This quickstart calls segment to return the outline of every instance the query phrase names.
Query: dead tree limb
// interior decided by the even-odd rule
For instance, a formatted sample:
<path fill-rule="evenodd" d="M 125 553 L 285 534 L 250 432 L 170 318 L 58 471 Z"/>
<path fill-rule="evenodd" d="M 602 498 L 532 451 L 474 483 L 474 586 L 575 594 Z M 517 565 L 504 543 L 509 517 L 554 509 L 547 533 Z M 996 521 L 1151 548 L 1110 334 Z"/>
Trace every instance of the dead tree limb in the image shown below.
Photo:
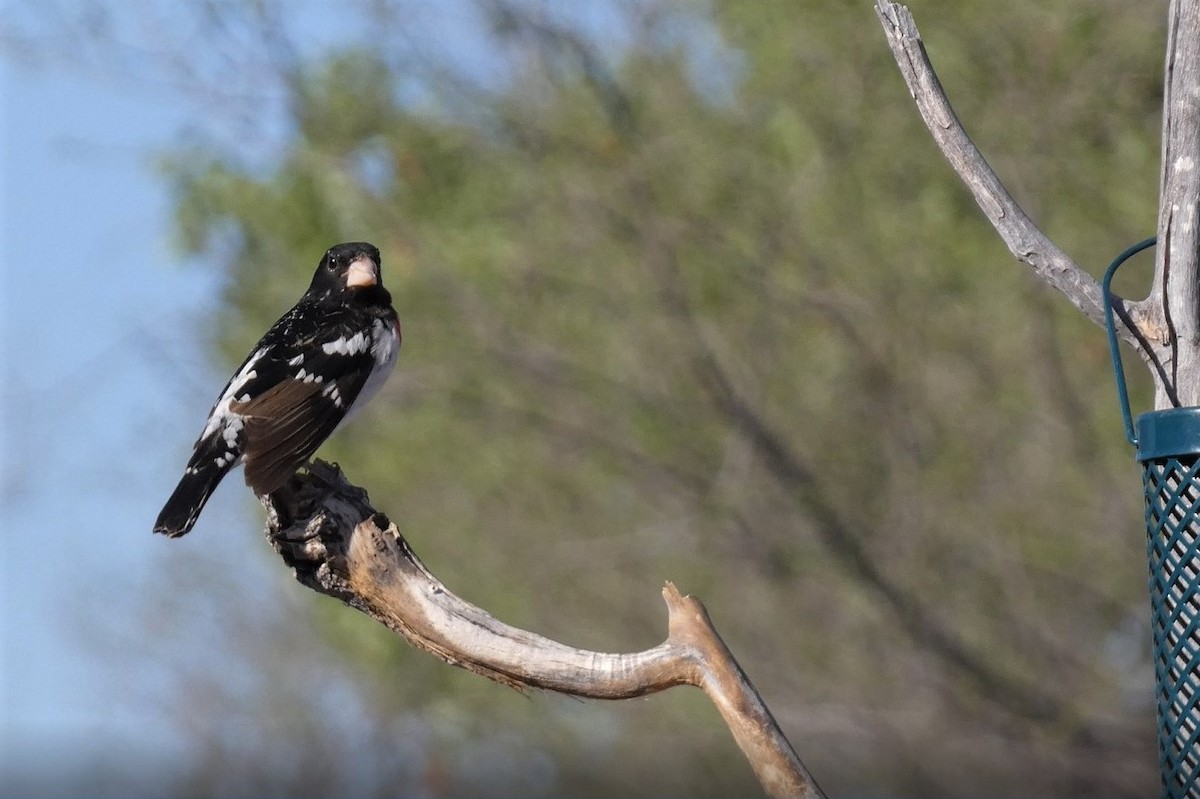
<path fill-rule="evenodd" d="M 1170 365 L 1166 379 L 1156 381 L 1156 408 L 1200 405 L 1200 3 L 1195 0 L 1172 0 L 1169 10 L 1164 86 L 1161 180 L 1155 277 L 1150 299 L 1153 317 L 1160 322 L 1160 344 L 1165 351 L 1162 359 Z"/>
<path fill-rule="evenodd" d="M 1156 408 L 1200 404 L 1200 222 L 1200 5 L 1191 0 L 1173 0 L 1170 6 L 1164 88 L 1163 159 L 1155 277 L 1150 297 L 1137 303 L 1113 298 L 1122 337 L 1137 349 L 1156 381 Z M 877 0 L 876 9 L 890 46 L 919 111 L 938 146 L 1014 255 L 1031 266 L 1038 277 L 1064 294 L 1085 315 L 1102 326 L 1104 302 L 1099 285 L 1042 232 L 1018 206 L 967 135 L 952 108 L 930 62 L 912 16 L 906 7 L 886 0 Z"/>
<path fill-rule="evenodd" d="M 1162 163 L 1155 276 L 1149 297 L 1136 303 L 1113 297 L 1120 335 L 1133 346 L 1149 368 L 1156 387 L 1155 408 L 1200 405 L 1200 1 L 1172 0 L 1169 7 L 1164 86 Z M 1088 318 L 1103 326 L 1104 297 L 1098 283 L 1045 235 L 1016 203 L 963 129 L 931 64 L 910 10 L 889 0 L 876 0 L 876 10 L 895 58 L 920 113 L 936 143 L 1016 258 L 1030 265 L 1039 278 L 1065 295 Z"/>
<path fill-rule="evenodd" d="M 668 635 L 664 643 L 640 653 L 618 654 L 583 651 L 505 624 L 450 592 L 418 559 L 395 525 L 370 505 L 365 491 L 349 483 L 336 466 L 315 460 L 306 472 L 296 475 L 286 489 L 262 500 L 268 512 L 267 537 L 304 586 L 338 599 L 374 618 L 415 646 L 448 662 L 516 689 L 543 689 L 585 698 L 621 699 L 647 695 L 681 684 L 702 688 L 724 719 L 767 794 L 773 797 L 824 797 L 714 627 L 703 605 L 668 583 L 662 592 L 668 609 Z"/>
<path fill-rule="evenodd" d="M 1037 277 L 1060 292 L 1087 317 L 1101 326 L 1105 325 L 1103 292 L 1098 282 L 1076 263 L 1035 224 L 1014 199 L 965 131 L 950 103 L 928 56 L 912 15 L 905 6 L 885 0 L 876 0 L 876 10 L 894 56 L 920 114 L 938 147 L 969 190 L 989 221 L 1015 257 L 1030 266 Z M 1128 303 L 1118 299 L 1117 306 L 1121 336 L 1138 350 L 1145 360 L 1153 357 L 1154 342 L 1162 335 L 1146 316 L 1151 309 L 1140 303 Z"/>

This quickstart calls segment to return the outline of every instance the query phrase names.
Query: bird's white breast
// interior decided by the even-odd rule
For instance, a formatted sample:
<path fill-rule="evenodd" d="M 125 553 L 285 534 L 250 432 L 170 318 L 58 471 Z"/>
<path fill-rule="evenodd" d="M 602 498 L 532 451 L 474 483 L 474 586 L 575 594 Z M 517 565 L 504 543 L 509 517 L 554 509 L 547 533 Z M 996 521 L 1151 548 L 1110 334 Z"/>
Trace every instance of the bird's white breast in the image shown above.
<path fill-rule="evenodd" d="M 381 319 L 377 319 L 373 322 L 370 340 L 370 351 L 375 361 L 375 365 L 358 395 L 343 419 L 343 423 L 355 415 L 379 390 L 389 377 L 394 368 L 397 359 L 399 347 L 399 336 L 396 328 L 393 324 Z"/>

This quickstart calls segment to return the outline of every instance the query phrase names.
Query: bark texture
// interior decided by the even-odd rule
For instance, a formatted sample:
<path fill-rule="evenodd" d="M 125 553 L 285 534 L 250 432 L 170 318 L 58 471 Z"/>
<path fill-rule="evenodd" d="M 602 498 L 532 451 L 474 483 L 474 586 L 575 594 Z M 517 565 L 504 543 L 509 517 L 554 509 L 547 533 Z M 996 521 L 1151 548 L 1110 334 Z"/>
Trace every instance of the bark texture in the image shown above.
<path fill-rule="evenodd" d="M 1195 0 L 1173 0 L 1170 5 L 1165 69 L 1161 183 L 1155 280 L 1150 300 L 1155 317 L 1162 318 L 1168 335 L 1159 344 L 1165 351 L 1161 358 L 1168 366 L 1165 379 L 1156 383 L 1156 407 L 1200 406 L 1200 227 L 1200 38 L 1200 3 Z"/>
<path fill-rule="evenodd" d="M 337 467 L 317 460 L 280 492 L 262 499 L 268 513 L 267 538 L 305 586 L 340 600 L 379 621 L 417 647 L 455 665 L 517 689 L 543 689 L 593 699 L 622 699 L 650 694 L 683 684 L 703 689 L 722 716 L 767 794 L 774 797 L 823 797 L 769 711 L 718 634 L 702 604 L 668 583 L 662 591 L 668 610 L 668 634 L 665 642 L 643 652 L 616 654 L 577 649 L 506 624 L 454 594 L 425 568 L 394 524 L 370 505 L 366 492 L 348 482 Z"/>
<path fill-rule="evenodd" d="M 1156 409 L 1200 404 L 1200 232 L 1197 228 L 1200 204 L 1200 0 L 1171 0 L 1164 87 L 1163 168 L 1154 284 L 1147 299 L 1131 302 L 1114 296 L 1112 300 L 1121 337 L 1135 348 L 1156 381 Z M 1015 257 L 1028 264 L 1039 279 L 1060 292 L 1087 317 L 1103 327 L 1105 298 L 1098 282 L 1067 255 L 1021 209 L 964 130 L 930 62 L 913 17 L 905 6 L 885 0 L 877 0 L 875 9 L 911 95 L 934 140 Z M 1114 255 L 1128 243 L 1114 243 Z"/>

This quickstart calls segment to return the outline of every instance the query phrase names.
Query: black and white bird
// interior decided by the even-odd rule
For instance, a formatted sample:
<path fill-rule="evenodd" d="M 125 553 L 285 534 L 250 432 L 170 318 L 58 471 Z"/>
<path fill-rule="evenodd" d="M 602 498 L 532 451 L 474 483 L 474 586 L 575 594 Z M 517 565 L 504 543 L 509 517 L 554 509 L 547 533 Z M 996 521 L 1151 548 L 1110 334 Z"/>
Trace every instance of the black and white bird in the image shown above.
<path fill-rule="evenodd" d="M 360 410 L 385 381 L 394 367 L 401 341 L 401 328 L 388 291 L 382 286 L 380 251 L 367 242 L 337 244 L 325 253 L 303 298 L 268 330 L 228 382 L 213 407 L 181 480 L 156 520 L 155 531 L 176 538 L 191 530 L 208 499 L 226 473 L 244 461 L 246 482 L 260 497 L 281 488 L 339 425 Z"/>

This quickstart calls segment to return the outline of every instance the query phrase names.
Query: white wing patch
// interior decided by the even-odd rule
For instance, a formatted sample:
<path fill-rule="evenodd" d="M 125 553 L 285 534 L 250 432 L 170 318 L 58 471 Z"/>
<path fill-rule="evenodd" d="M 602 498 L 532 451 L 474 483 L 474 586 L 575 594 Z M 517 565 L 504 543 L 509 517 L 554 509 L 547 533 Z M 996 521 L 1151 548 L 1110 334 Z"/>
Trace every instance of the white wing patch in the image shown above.
<path fill-rule="evenodd" d="M 342 336 L 321 346 L 327 355 L 357 355 L 369 351 L 375 363 L 361 390 L 341 421 L 348 421 L 380 389 L 394 368 L 399 348 L 399 336 L 394 322 L 376 318 L 370 331 L 360 331 L 350 336 Z M 216 404 L 201 435 L 201 440 L 219 435 L 227 451 L 215 458 L 214 463 L 219 467 L 240 461 L 239 442 L 245 423 L 243 417 L 230 408 L 233 402 L 247 402 L 250 398 L 243 388 L 258 375 L 256 368 L 268 349 L 264 346 L 255 351 L 229 382 Z M 336 382 L 330 381 L 320 392 L 340 409 L 346 408 L 346 403 Z M 301 366 L 293 379 L 306 383 L 325 383 L 324 378 L 319 374 L 309 372 Z M 288 360 L 290 366 L 300 366 L 304 359 L 302 354 Z"/>
<path fill-rule="evenodd" d="M 221 430 L 224 438 L 231 450 L 235 449 L 238 435 L 243 427 L 240 415 L 231 412 L 230 406 L 244 386 L 257 375 L 255 367 L 266 351 L 266 347 L 257 349 L 230 381 L 223 393 L 216 403 L 200 439 L 206 438 Z"/>
<path fill-rule="evenodd" d="M 344 402 L 336 383 L 331 383 L 322 391 L 322 395 L 330 399 L 336 407 L 340 408 L 344 407 Z"/>
<path fill-rule="evenodd" d="M 354 355 L 366 351 L 371 344 L 370 339 L 361 330 L 348 338 L 343 336 L 333 341 L 322 344 L 323 351 L 328 354 Z"/>
<path fill-rule="evenodd" d="M 305 383 L 310 383 L 314 382 L 319 383 L 323 382 L 323 378 L 321 375 L 314 373 L 309 373 L 304 369 L 302 367 L 296 375 L 295 379 Z"/>
<path fill-rule="evenodd" d="M 223 429 L 223 437 L 229 450 L 236 450 L 238 438 L 243 426 L 243 420 L 240 415 L 227 412 L 226 418 L 226 422 Z"/>

